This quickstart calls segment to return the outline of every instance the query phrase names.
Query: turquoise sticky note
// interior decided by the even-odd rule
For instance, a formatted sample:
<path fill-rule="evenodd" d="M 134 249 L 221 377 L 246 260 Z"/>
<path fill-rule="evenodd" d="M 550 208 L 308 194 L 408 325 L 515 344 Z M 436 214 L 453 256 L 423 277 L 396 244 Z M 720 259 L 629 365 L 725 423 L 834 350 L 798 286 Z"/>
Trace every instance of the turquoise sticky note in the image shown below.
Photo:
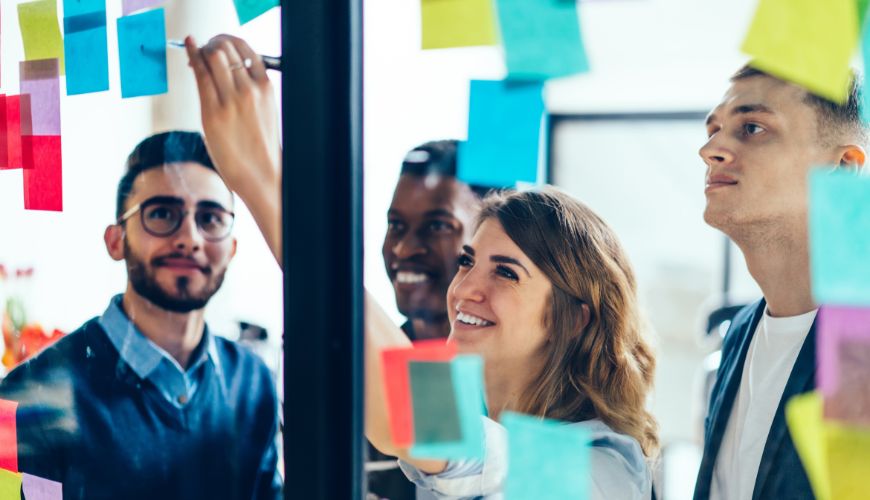
<path fill-rule="evenodd" d="M 483 361 L 479 356 L 473 355 L 460 355 L 449 362 L 451 377 L 461 433 L 461 439 L 441 442 L 421 443 L 415 443 L 410 450 L 411 456 L 418 458 L 445 459 L 482 459 L 484 454 L 484 442 L 482 417 L 485 413 L 484 402 Z"/>
<path fill-rule="evenodd" d="M 812 292 L 816 303 L 849 306 L 870 306 L 870 215 L 870 178 L 858 175 L 853 172 L 839 168 L 835 170 L 827 169 L 814 169 L 809 175 L 809 219 L 810 263 Z"/>
<path fill-rule="evenodd" d="M 500 418 L 508 434 L 508 470 L 504 488 L 505 500 L 560 500 L 564 499 L 583 500 L 589 498 L 590 461 L 589 456 L 589 437 L 587 431 L 575 425 L 505 411 Z"/>
<path fill-rule="evenodd" d="M 498 17 L 508 72 L 508 80 L 543 80 L 589 71 L 589 65 L 581 34 L 576 2 L 572 0 L 496 0 Z"/>
<path fill-rule="evenodd" d="M 165 93 L 168 89 L 167 78 L 166 43 L 164 9 L 160 8 L 137 14 L 118 18 L 117 22 L 121 79 L 121 93 L 124 98 Z"/>
<path fill-rule="evenodd" d="M 64 0 L 64 24 L 65 40 L 64 47 L 67 71 L 66 87 L 68 95 L 72 95 L 109 90 L 108 69 L 107 29 L 106 25 L 105 0 Z"/>
<path fill-rule="evenodd" d="M 279 0 L 234 0 L 236 10 L 240 24 L 244 24 L 263 14 L 272 8 L 279 5 Z"/>
<path fill-rule="evenodd" d="M 414 435 L 415 443 L 436 443 L 457 441 L 461 439 L 461 431 L 457 405 L 453 387 L 451 368 L 449 362 L 410 361 L 409 366 L 410 382 L 414 423 Z"/>
<path fill-rule="evenodd" d="M 542 94 L 543 82 L 517 82 L 472 80 L 470 86 L 470 96 L 467 141 L 459 145 L 458 160 L 458 178 L 470 184 L 497 188 L 512 187 L 518 182 L 536 183 L 539 163 L 542 159 L 542 126 L 545 122 L 545 108 Z"/>

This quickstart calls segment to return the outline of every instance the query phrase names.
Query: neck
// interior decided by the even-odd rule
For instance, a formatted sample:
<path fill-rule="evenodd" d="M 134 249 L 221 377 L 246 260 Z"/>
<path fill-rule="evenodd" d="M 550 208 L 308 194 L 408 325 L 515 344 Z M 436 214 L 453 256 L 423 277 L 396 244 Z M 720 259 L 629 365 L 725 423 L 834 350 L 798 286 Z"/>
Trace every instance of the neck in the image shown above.
<path fill-rule="evenodd" d="M 422 340 L 440 338 L 448 338 L 450 331 L 450 327 L 449 320 L 445 314 L 443 317 L 435 318 L 411 318 L 415 340 Z"/>
<path fill-rule="evenodd" d="M 537 370 L 517 370 L 515 365 L 511 367 L 495 363 L 484 363 L 487 410 L 490 418 L 497 421 L 501 412 L 506 411 L 517 411 L 521 400 L 531 383 L 532 375 Z"/>
<path fill-rule="evenodd" d="M 142 334 L 173 357 L 183 369 L 187 369 L 191 354 L 201 342 L 204 330 L 204 318 L 202 309 L 185 313 L 173 312 L 162 309 L 138 294 L 129 285 L 122 302 L 124 311 L 130 320 Z"/>

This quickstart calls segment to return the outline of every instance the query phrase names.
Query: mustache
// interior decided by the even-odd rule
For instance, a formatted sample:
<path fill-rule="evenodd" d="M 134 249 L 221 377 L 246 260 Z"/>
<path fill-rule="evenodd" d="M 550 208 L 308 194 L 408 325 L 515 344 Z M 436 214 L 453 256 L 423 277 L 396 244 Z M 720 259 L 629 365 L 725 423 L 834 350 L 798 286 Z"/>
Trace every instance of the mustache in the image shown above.
<path fill-rule="evenodd" d="M 178 252 L 156 257 L 151 260 L 152 266 L 163 266 L 167 264 L 167 260 L 171 259 L 176 260 L 186 260 L 197 267 L 205 274 L 211 274 L 212 270 L 210 266 L 200 264 L 192 257 Z"/>

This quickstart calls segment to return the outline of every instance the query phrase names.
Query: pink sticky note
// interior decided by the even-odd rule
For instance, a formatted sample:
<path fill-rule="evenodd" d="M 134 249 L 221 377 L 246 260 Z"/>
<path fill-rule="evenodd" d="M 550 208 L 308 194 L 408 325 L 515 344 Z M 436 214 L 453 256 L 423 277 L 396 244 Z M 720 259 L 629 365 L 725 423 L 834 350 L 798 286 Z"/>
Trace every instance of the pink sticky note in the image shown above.
<path fill-rule="evenodd" d="M 25 473 L 22 476 L 23 488 L 24 494 L 27 500 L 62 500 L 62 484 L 58 482 L 42 478 Z"/>
<path fill-rule="evenodd" d="M 146 9 L 151 8 L 163 3 L 164 0 L 123 0 L 122 7 L 122 12 L 124 17 L 132 13 L 137 11 Z"/>
<path fill-rule="evenodd" d="M 50 136 L 61 135 L 59 77 L 59 67 L 57 59 L 43 59 L 45 60 L 25 61 L 20 62 L 20 92 L 23 97 L 30 97 L 22 99 L 20 112 L 21 116 L 21 135 Z"/>
<path fill-rule="evenodd" d="M 21 144 L 21 122 L 20 105 L 21 99 L 19 95 L 8 95 L 6 98 L 5 111 L 6 133 L 4 144 L 6 148 L 5 153 L 7 157 L 7 168 L 22 168 L 23 164 Z M 0 121 L 4 118 L 0 116 Z"/>
<path fill-rule="evenodd" d="M 826 306 L 820 309 L 818 321 L 817 344 L 818 371 L 817 384 L 822 394 L 829 397 L 835 394 L 839 386 L 840 370 L 841 345 L 845 342 L 857 342 L 870 343 L 870 308 L 862 308 Z"/>
<path fill-rule="evenodd" d="M 25 209 L 32 210 L 62 211 L 62 169 L 61 136 L 22 136 L 22 145 L 24 169 L 24 195 Z"/>
<path fill-rule="evenodd" d="M 18 472 L 17 430 L 16 423 L 16 412 L 18 404 L 17 402 L 0 399 L 0 468 L 14 472 Z"/>

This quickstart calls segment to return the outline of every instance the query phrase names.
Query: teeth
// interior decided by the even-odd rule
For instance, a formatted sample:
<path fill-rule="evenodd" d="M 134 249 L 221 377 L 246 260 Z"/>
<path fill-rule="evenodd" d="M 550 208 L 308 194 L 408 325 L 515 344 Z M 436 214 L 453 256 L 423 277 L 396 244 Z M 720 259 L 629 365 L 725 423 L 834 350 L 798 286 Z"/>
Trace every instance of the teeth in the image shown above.
<path fill-rule="evenodd" d="M 401 271 L 396 274 L 396 282 L 404 284 L 414 284 L 423 282 L 429 279 L 426 274 L 403 271 Z"/>
<path fill-rule="evenodd" d="M 458 312 L 457 316 L 457 320 L 463 323 L 476 326 L 489 326 L 493 324 L 493 323 L 478 317 L 467 314 L 462 312 Z"/>

